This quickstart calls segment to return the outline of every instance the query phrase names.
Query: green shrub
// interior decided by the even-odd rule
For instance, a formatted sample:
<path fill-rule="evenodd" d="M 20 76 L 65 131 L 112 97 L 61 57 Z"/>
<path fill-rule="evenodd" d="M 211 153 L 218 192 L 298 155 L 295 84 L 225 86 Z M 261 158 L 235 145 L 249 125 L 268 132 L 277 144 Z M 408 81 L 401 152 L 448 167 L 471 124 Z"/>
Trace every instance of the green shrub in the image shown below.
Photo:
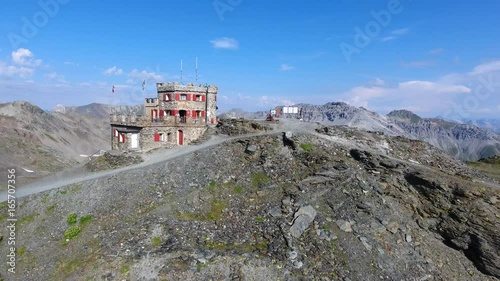
<path fill-rule="evenodd" d="M 300 147 L 305 151 L 309 152 L 313 150 L 313 145 L 308 143 L 303 143 L 305 144 L 300 144 Z"/>
<path fill-rule="evenodd" d="M 67 220 L 66 220 L 69 225 L 75 224 L 77 221 L 77 215 L 74 213 L 72 213 L 68 215 Z"/>
<path fill-rule="evenodd" d="M 66 230 L 64 234 L 64 238 L 68 240 L 71 240 L 77 237 L 81 231 L 81 227 L 79 226 L 72 226 Z"/>

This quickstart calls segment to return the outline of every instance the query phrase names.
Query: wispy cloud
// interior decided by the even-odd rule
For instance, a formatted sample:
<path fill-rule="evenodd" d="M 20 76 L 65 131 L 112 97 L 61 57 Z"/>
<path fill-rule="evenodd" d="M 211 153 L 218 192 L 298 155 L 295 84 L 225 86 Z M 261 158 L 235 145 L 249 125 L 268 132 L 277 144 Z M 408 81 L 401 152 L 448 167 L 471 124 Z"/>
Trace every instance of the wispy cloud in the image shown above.
<path fill-rule="evenodd" d="M 285 71 L 290 71 L 295 69 L 295 67 L 289 64 L 281 64 L 280 69 L 280 70 Z"/>
<path fill-rule="evenodd" d="M 445 49 L 441 48 L 438 48 L 436 49 L 431 50 L 427 53 L 430 55 L 437 55 L 441 54 L 445 52 Z"/>
<path fill-rule="evenodd" d="M 225 38 L 220 38 L 212 40 L 211 42 L 213 47 L 217 49 L 238 49 L 239 47 L 239 43 L 236 39 L 224 37 Z"/>
<path fill-rule="evenodd" d="M 45 74 L 45 77 L 51 80 L 55 81 L 59 83 L 67 83 L 63 76 L 58 74 L 59 73 L 54 72 L 50 72 L 50 73 Z"/>
<path fill-rule="evenodd" d="M 435 63 L 434 61 L 426 60 L 422 60 L 418 61 L 414 61 L 406 62 L 401 63 L 401 66 L 409 68 L 424 68 L 429 67 L 435 65 Z"/>
<path fill-rule="evenodd" d="M 395 39 L 398 37 L 392 36 L 386 36 L 379 39 L 383 42 L 385 42 L 390 41 Z"/>
<path fill-rule="evenodd" d="M 134 69 L 128 74 L 129 80 L 126 81 L 131 84 L 132 84 L 146 80 L 153 80 L 157 82 L 160 82 L 164 80 L 163 76 L 154 72 L 149 72 L 145 70 L 140 71 L 136 69 Z"/>
<path fill-rule="evenodd" d="M 490 72 L 499 71 L 500 69 L 500 60 L 496 60 L 498 61 L 494 61 L 482 64 L 477 66 L 470 72 L 468 73 L 471 75 L 478 75 Z"/>
<path fill-rule="evenodd" d="M 409 28 L 402 28 L 400 29 L 392 30 L 389 35 L 385 36 L 380 38 L 380 41 L 385 42 L 397 39 L 398 38 L 403 35 L 407 34 L 409 32 Z"/>
<path fill-rule="evenodd" d="M 107 69 L 102 73 L 105 75 L 109 75 L 107 76 L 114 75 L 121 75 L 123 74 L 123 70 L 120 68 L 118 68 L 115 66 L 112 67 Z"/>
<path fill-rule="evenodd" d="M 65 61 L 64 64 L 66 65 L 70 65 L 79 66 L 79 63 L 77 63 L 69 61 Z"/>
<path fill-rule="evenodd" d="M 400 28 L 402 29 L 398 29 L 391 31 L 391 34 L 398 35 L 403 35 L 408 33 L 409 29 L 410 28 Z"/>
<path fill-rule="evenodd" d="M 0 76 L 13 77 L 27 78 L 31 77 L 34 73 L 36 71 L 32 68 L 26 67 L 20 67 L 11 65 L 7 65 L 4 63 L 0 62 Z"/>

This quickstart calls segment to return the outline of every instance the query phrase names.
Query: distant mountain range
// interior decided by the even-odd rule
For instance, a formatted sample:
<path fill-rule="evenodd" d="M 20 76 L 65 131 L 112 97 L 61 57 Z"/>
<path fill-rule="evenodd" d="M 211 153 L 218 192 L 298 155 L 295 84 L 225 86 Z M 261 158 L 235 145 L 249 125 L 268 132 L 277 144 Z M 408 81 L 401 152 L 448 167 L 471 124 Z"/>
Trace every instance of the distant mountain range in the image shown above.
<path fill-rule="evenodd" d="M 386 115 L 382 115 L 368 110 L 362 107 L 355 107 L 342 102 L 332 102 L 322 105 L 300 104 L 295 105 L 302 109 L 302 115 L 305 122 L 318 122 L 325 125 L 337 125 L 354 127 L 370 131 L 379 131 L 391 136 L 403 136 L 413 139 L 423 140 L 438 148 L 443 150 L 456 159 L 466 161 L 490 157 L 496 155 L 500 155 L 500 137 L 496 132 L 500 127 L 500 121 L 494 120 L 482 120 L 460 123 L 439 118 L 423 118 L 407 110 L 395 110 Z M 257 119 L 265 118 L 268 113 L 263 111 L 255 112 L 245 112 L 240 109 L 233 109 L 221 115 L 223 117 Z"/>
<path fill-rule="evenodd" d="M 496 133 L 488 129 L 482 128 L 475 125 L 452 122 L 436 118 L 423 118 L 407 110 L 396 110 L 391 112 L 385 116 L 368 110 L 364 108 L 359 108 L 340 102 L 332 102 L 324 105 L 318 105 L 302 104 L 296 105 L 302 108 L 304 121 L 313 122 L 319 122 L 323 124 L 342 125 L 359 128 L 371 131 L 380 131 L 392 136 L 404 136 L 413 139 L 417 139 L 425 141 L 438 148 L 443 150 L 455 158 L 461 160 L 476 160 L 496 155 L 500 155 L 500 136 Z"/>

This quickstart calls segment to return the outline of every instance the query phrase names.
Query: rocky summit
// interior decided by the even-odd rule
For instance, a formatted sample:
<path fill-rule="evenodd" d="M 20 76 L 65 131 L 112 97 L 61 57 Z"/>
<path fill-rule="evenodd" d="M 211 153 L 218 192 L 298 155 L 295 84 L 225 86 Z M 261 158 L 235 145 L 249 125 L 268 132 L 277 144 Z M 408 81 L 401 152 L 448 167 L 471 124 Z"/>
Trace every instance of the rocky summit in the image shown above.
<path fill-rule="evenodd" d="M 86 180 L 22 198 L 19 207 L 18 240 L 22 242 L 18 252 L 18 280 L 495 280 L 500 277 L 500 191 L 498 183 L 482 173 L 463 164 L 424 142 L 346 127 L 285 121 L 269 125 L 229 121 L 222 127 L 233 136 L 224 136 L 223 131 L 199 145 L 186 147 L 168 157 L 157 153 L 164 160 L 153 162 L 146 155 L 143 163 L 119 169 L 113 173 L 90 174 Z M 7 251 L 6 244 L 2 244 L 2 253 Z"/>

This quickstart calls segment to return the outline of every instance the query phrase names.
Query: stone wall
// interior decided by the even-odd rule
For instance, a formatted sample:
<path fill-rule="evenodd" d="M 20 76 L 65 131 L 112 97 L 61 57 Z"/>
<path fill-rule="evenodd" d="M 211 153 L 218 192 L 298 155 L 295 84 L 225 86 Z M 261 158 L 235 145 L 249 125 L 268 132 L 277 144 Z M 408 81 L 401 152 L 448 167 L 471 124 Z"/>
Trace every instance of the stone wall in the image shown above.
<path fill-rule="evenodd" d="M 126 133 L 125 143 L 118 142 L 118 137 L 112 137 L 112 150 L 129 151 L 148 151 L 156 148 L 177 146 L 178 142 L 179 130 L 183 131 L 184 139 L 184 146 L 196 140 L 203 135 L 207 128 L 206 126 L 202 127 L 186 127 L 180 126 L 178 127 L 162 126 L 156 127 L 145 127 L 138 133 L 139 147 L 138 149 L 131 149 L 131 138 L 132 133 Z M 163 138 L 160 138 L 159 142 L 155 141 L 155 133 L 163 134 Z"/>

